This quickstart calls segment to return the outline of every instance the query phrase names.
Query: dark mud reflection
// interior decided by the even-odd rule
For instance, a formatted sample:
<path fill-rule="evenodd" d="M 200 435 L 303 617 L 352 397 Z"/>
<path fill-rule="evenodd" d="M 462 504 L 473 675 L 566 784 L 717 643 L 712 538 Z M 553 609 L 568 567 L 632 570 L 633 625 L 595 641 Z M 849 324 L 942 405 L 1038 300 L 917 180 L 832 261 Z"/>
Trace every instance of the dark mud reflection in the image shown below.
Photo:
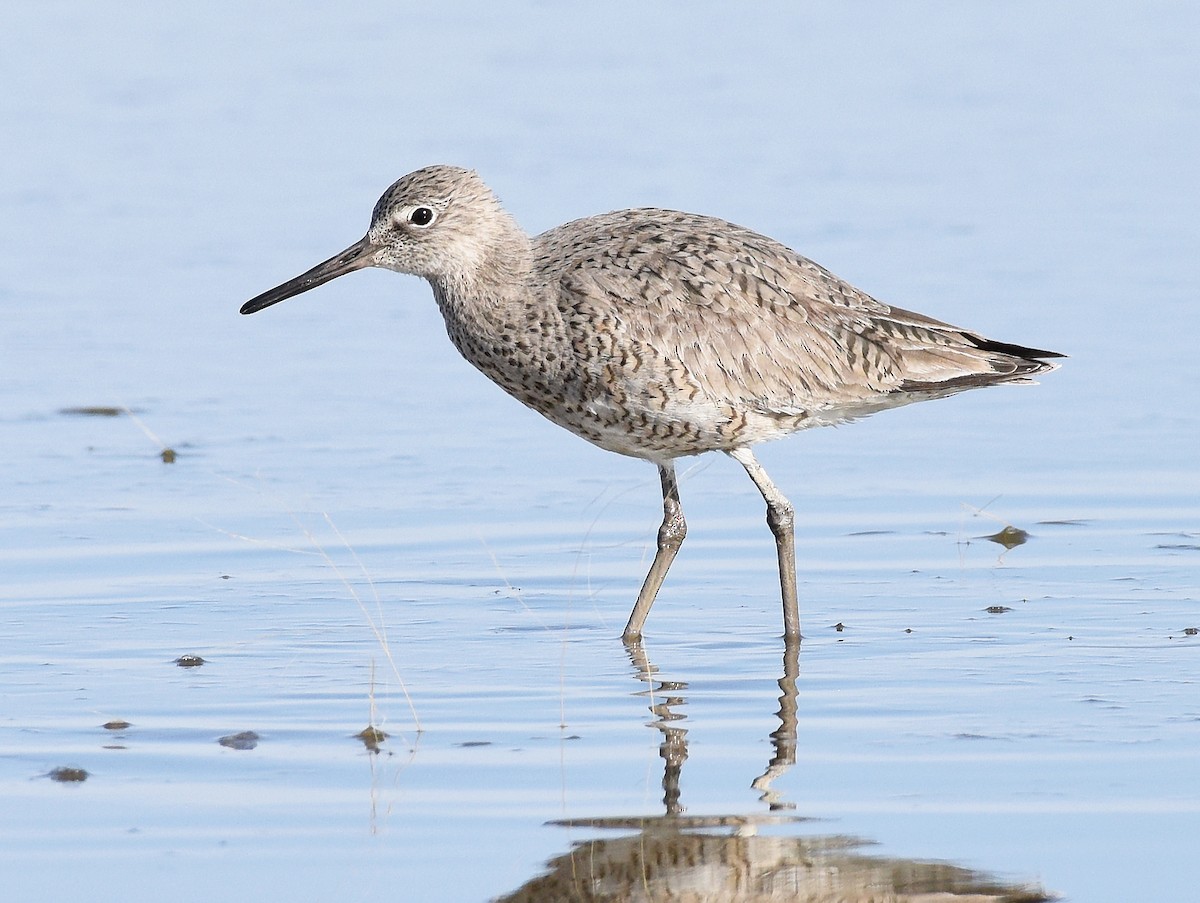
<path fill-rule="evenodd" d="M 1038 886 L 1005 884 L 986 875 L 943 862 L 888 858 L 863 854 L 860 849 L 870 841 L 837 835 L 799 837 L 759 833 L 760 827 L 794 825 L 806 820 L 790 812 L 797 807 L 770 786 L 795 764 L 797 752 L 799 644 L 785 645 L 778 726 L 770 735 L 773 754 L 763 773 L 750 782 L 769 811 L 730 815 L 686 816 L 681 802 L 680 777 L 687 755 L 687 729 L 683 727 L 686 683 L 662 680 L 639 642 L 627 647 L 639 680 L 647 686 L 636 694 L 649 698 L 654 728 L 663 733 L 659 750 L 664 763 L 662 815 L 553 821 L 556 825 L 625 831 L 620 836 L 579 841 L 572 850 L 547 862 L 548 871 L 496 903 L 567 901 L 670 901 L 740 903 L 801 900 L 810 903 L 952 900 L 1030 903 L 1055 899 Z"/>

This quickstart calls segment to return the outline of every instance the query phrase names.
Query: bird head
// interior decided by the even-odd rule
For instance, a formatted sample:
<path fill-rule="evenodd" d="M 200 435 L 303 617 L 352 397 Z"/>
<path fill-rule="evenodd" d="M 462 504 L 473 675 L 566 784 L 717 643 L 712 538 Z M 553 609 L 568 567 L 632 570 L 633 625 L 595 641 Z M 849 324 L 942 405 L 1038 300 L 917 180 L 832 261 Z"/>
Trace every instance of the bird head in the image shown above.
<path fill-rule="evenodd" d="M 416 170 L 389 186 L 375 206 L 368 234 L 345 250 L 304 273 L 246 302 L 240 309 L 243 314 L 253 313 L 355 270 L 375 266 L 422 277 L 433 282 L 452 279 L 469 281 L 495 258 L 502 258 L 505 247 L 518 234 L 524 241 L 524 235 L 500 205 L 495 195 L 474 171 L 451 166 L 439 165 Z"/>

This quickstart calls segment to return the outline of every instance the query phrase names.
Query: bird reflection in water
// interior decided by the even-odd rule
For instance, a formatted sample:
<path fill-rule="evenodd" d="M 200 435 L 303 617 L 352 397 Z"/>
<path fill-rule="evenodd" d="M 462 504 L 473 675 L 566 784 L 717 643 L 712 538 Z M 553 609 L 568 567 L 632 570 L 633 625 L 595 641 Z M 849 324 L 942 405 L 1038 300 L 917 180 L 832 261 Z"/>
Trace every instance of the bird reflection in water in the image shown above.
<path fill-rule="evenodd" d="M 797 807 L 771 785 L 797 762 L 799 643 L 785 643 L 778 726 L 770 735 L 773 754 L 764 772 L 751 782 L 769 811 L 738 815 L 687 816 L 681 803 L 680 776 L 687 757 L 687 729 L 682 726 L 687 683 L 661 680 L 639 641 L 626 644 L 638 678 L 646 686 L 634 695 L 648 698 L 655 720 L 649 724 L 662 733 L 664 813 L 660 815 L 560 820 L 555 825 L 624 831 L 622 835 L 578 841 L 570 851 L 549 861 L 545 872 L 495 903 L 635 903 L 654 901 L 689 903 L 764 903 L 772 900 L 814 903 L 862 903 L 885 900 L 895 903 L 924 903 L 931 900 L 979 903 L 1033 903 L 1055 899 L 1040 887 L 1007 883 L 950 863 L 869 856 L 859 851 L 869 841 L 837 835 L 803 837 L 757 833 L 760 826 L 797 824 L 807 820 L 790 812 Z"/>

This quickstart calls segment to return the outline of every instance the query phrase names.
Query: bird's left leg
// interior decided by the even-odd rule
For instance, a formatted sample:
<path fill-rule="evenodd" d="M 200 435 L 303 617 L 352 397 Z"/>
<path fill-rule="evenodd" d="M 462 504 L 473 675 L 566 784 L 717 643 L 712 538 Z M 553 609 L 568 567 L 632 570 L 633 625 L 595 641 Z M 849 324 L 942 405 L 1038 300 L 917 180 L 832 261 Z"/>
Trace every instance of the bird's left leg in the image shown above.
<path fill-rule="evenodd" d="M 790 502 L 774 484 L 749 447 L 741 447 L 727 452 L 743 466 L 762 494 L 767 504 L 767 522 L 776 540 L 784 617 L 784 638 L 797 640 L 801 637 L 797 590 L 794 533 L 794 510 Z"/>

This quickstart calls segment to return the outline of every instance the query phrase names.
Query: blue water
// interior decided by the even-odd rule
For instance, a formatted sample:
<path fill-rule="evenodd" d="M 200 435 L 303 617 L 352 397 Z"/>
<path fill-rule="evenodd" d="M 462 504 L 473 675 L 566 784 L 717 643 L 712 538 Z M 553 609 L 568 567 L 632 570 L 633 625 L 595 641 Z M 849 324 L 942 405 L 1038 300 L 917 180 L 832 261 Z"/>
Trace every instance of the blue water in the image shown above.
<path fill-rule="evenodd" d="M 10 9 L 0 41 L 0 303 L 5 315 L 0 360 L 0 674 L 0 873 L 12 899 L 195 899 L 236 894 L 268 899 L 488 900 L 518 891 L 579 846 L 640 835 L 601 820 L 664 816 L 664 768 L 676 768 L 682 818 L 717 818 L 757 857 L 751 834 L 793 844 L 851 834 L 878 860 L 945 861 L 1079 900 L 1187 899 L 1200 821 L 1200 628 L 1200 417 L 1193 402 L 1200 235 L 1200 14 L 1192 4 L 820 4 L 771 8 L 361 3 L 350 9 L 220 3 L 190 10 L 140 3 L 103 8 L 71 1 Z M 775 755 L 784 662 L 773 548 L 754 486 L 724 457 L 680 462 L 689 536 L 646 627 L 653 686 L 617 639 L 650 558 L 661 509 L 653 467 L 604 454 L 525 411 L 455 356 L 425 284 L 380 271 L 356 274 L 248 319 L 239 303 L 357 240 L 379 193 L 402 173 L 435 161 L 476 167 L 531 232 L 608 208 L 656 204 L 720 215 L 776 236 L 882 299 L 1010 340 L 1070 354 L 1037 388 L 987 390 L 766 446 L 760 459 L 795 504 L 805 639 L 796 677 L 795 762 L 770 781 L 774 810 L 752 785 Z M 1010 523 L 1032 535 L 1010 551 L 983 538 Z M 390 734 L 376 755 L 353 736 L 371 723 Z M 217 740 L 250 729 L 261 737 L 254 750 L 228 749 Z M 89 404 L 132 409 L 114 418 L 60 412 Z M 88 771 L 82 784 L 45 777 L 64 765 Z"/>

